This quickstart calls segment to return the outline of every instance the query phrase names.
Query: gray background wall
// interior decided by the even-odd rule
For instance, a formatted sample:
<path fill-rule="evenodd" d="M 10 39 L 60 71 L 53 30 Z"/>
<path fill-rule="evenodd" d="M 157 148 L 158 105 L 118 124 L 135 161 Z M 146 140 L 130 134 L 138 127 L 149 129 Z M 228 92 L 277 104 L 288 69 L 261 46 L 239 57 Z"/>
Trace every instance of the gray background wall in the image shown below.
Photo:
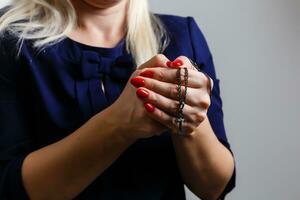
<path fill-rule="evenodd" d="M 200 0 L 176 0 L 168 1 L 150 0 L 153 10 L 162 13 L 170 13 L 185 16 L 194 16 L 205 34 L 213 54 L 218 75 L 221 81 L 221 93 L 223 100 L 225 125 L 237 162 L 237 188 L 228 196 L 228 200 L 300 200 L 300 146 L 299 142 L 300 136 L 300 59 L 300 0 L 232 0 L 222 1 Z M 197 199 L 189 193 L 190 199 Z"/>
<path fill-rule="evenodd" d="M 228 136 L 235 154 L 237 165 L 237 188 L 228 196 L 228 200 L 300 200 L 300 147 L 299 143 L 300 135 L 300 93 L 298 87 L 300 87 L 300 32 L 300 0 L 229 0 L 225 1 L 193 0 L 167 0 L 163 1 L 157 0 L 150 0 L 151 7 L 156 12 L 173 14 L 185 16 L 194 16 L 206 37 L 214 57 L 217 73 L 220 80 L 221 92 L 223 100 L 225 124 Z M 189 192 L 187 194 L 189 200 L 198 199 Z M 9 1 L 1 0 L 0 6 L 4 4 Z"/>

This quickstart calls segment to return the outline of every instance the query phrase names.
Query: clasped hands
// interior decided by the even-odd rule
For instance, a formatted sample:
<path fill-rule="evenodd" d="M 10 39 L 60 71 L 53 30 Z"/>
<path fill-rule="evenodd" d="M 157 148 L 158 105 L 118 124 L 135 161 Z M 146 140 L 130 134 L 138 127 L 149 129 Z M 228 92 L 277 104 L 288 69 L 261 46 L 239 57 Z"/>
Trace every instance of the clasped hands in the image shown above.
<path fill-rule="evenodd" d="M 136 88 L 136 95 L 143 103 L 146 110 L 151 118 L 170 128 L 174 133 L 178 129 L 178 125 L 176 119 L 179 104 L 178 97 L 178 86 L 176 78 L 176 73 L 179 68 L 188 68 L 188 80 L 187 91 L 185 103 L 183 110 L 185 121 L 182 127 L 185 134 L 188 135 L 192 134 L 197 127 L 206 119 L 208 109 L 211 103 L 210 94 L 213 87 L 213 81 L 203 73 L 196 69 L 188 58 L 184 56 L 179 57 L 173 61 L 169 61 L 164 55 L 159 54 L 148 61 L 139 67 L 138 67 L 136 75 L 130 79 L 130 83 Z M 181 80 L 183 80 L 184 74 L 184 70 L 181 70 Z M 184 85 L 180 91 L 184 92 Z"/>

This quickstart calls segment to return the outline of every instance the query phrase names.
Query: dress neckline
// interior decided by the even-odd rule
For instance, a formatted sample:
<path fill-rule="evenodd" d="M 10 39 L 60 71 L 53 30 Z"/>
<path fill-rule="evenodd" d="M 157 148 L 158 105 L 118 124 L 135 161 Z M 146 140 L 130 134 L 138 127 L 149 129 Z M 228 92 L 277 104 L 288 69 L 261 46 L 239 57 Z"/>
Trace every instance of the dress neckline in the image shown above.
<path fill-rule="evenodd" d="M 64 39 L 68 41 L 67 42 L 71 43 L 78 47 L 83 51 L 92 51 L 97 52 L 101 55 L 105 57 L 115 57 L 124 54 L 126 51 L 125 38 L 124 38 L 114 47 L 102 47 L 94 46 L 79 42 L 70 38 L 71 37 L 67 37 Z"/>

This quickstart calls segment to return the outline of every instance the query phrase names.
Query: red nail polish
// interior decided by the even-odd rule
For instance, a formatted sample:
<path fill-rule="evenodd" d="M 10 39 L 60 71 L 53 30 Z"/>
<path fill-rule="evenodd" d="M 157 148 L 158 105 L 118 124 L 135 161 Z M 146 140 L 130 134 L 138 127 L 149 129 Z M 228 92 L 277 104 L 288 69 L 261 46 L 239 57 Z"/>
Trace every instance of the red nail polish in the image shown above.
<path fill-rule="evenodd" d="M 139 88 L 136 92 L 137 96 L 140 98 L 144 99 L 148 97 L 149 95 L 149 94 L 146 90 Z"/>
<path fill-rule="evenodd" d="M 150 70 L 145 70 L 147 71 L 142 71 L 144 72 L 140 73 L 140 76 L 143 76 L 149 78 L 153 78 L 154 74 L 154 72 Z"/>
<path fill-rule="evenodd" d="M 137 77 L 133 77 L 135 78 L 132 78 L 130 82 L 132 82 L 130 83 L 136 87 L 143 87 L 145 84 L 145 80 L 143 78 Z"/>
<path fill-rule="evenodd" d="M 171 61 L 167 61 L 166 64 L 169 68 L 170 67 L 172 66 L 172 62 Z"/>
<path fill-rule="evenodd" d="M 183 65 L 183 61 L 179 59 L 176 60 L 172 62 L 172 66 L 177 67 L 179 67 Z"/>
<path fill-rule="evenodd" d="M 144 106 L 148 112 L 153 113 L 155 110 L 155 106 L 151 105 L 153 104 L 148 103 L 144 103 Z"/>

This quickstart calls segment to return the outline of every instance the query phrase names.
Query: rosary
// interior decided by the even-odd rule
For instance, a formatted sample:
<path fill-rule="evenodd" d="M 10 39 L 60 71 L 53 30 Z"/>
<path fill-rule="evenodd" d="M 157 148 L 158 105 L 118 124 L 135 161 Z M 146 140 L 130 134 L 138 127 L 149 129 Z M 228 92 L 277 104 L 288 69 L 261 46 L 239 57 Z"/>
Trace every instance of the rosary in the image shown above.
<path fill-rule="evenodd" d="M 179 103 L 178 105 L 177 112 L 177 116 L 175 121 L 178 125 L 178 127 L 177 134 L 180 135 L 184 136 L 186 135 L 183 130 L 183 124 L 185 121 L 183 110 L 185 103 L 187 93 L 188 77 L 188 70 L 187 68 L 183 68 L 185 70 L 184 75 L 184 90 L 182 93 L 182 88 L 181 71 L 182 67 L 177 70 L 176 76 L 177 84 L 177 91 L 178 95 L 177 95 Z M 192 64 L 195 69 L 201 72 L 206 76 L 208 80 L 207 89 L 209 92 L 210 99 L 212 96 L 212 86 L 211 79 L 208 74 L 201 70 L 199 66 L 193 61 L 190 59 L 191 64 Z"/>
<path fill-rule="evenodd" d="M 185 103 L 187 93 L 188 77 L 188 69 L 186 68 L 182 68 L 185 70 L 184 77 L 184 90 L 182 93 L 182 87 L 181 72 L 181 68 L 177 69 L 176 78 L 178 85 L 177 84 L 178 99 L 179 103 L 178 105 L 177 114 L 176 123 L 178 123 L 178 127 L 177 134 L 180 135 L 185 135 L 182 127 L 185 120 L 183 112 L 183 110 Z"/>

